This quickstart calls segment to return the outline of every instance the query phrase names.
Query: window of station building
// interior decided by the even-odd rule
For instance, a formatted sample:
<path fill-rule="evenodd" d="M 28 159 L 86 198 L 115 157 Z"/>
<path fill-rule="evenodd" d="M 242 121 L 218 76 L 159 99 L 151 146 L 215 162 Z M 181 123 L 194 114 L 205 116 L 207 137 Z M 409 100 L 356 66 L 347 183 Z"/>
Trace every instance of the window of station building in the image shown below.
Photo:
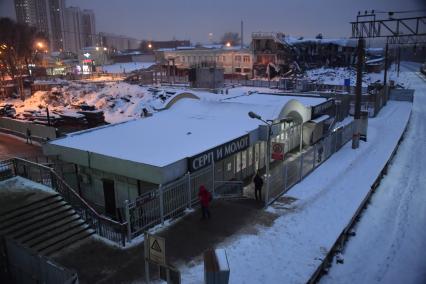
<path fill-rule="evenodd" d="M 241 161 L 241 153 L 242 152 L 238 153 L 234 156 L 236 156 L 236 172 L 240 172 L 241 170 L 241 164 L 242 166 Z"/>
<path fill-rule="evenodd" d="M 243 62 L 248 63 L 250 62 L 250 56 L 244 56 L 243 58 Z"/>
<path fill-rule="evenodd" d="M 241 73 L 241 68 L 235 68 L 235 72 L 237 73 Z"/>
<path fill-rule="evenodd" d="M 241 158 L 241 165 L 242 169 L 245 169 L 247 166 L 247 151 L 242 151 L 241 154 L 242 155 Z"/>
<path fill-rule="evenodd" d="M 235 61 L 237 62 L 241 62 L 241 56 L 237 55 L 236 57 L 235 55 Z"/>
<path fill-rule="evenodd" d="M 219 56 L 216 56 L 216 62 L 220 61 L 219 60 Z"/>
<path fill-rule="evenodd" d="M 250 73 L 251 71 L 251 69 L 249 68 L 244 68 L 243 71 L 245 73 Z"/>
<path fill-rule="evenodd" d="M 225 62 L 226 62 L 226 56 L 222 56 L 222 61 Z"/>

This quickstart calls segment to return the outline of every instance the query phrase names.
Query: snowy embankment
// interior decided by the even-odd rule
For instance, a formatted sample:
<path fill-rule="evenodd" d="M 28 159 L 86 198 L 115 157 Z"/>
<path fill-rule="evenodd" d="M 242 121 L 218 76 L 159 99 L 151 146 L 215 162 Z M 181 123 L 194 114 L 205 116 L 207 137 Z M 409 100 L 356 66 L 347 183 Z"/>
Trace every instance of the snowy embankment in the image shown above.
<path fill-rule="evenodd" d="M 417 78 L 413 76 L 411 85 L 416 89 L 413 106 L 413 111 L 409 126 L 404 139 L 399 148 L 396 156 L 389 168 L 388 173 L 372 198 L 370 205 L 364 213 L 356 229 L 356 237 L 350 239 L 342 256 L 344 260 L 344 265 L 334 265 L 327 276 L 322 279 L 322 283 L 407 283 L 426 283 L 426 259 L 424 255 L 426 248 L 426 230 L 424 229 L 426 222 L 426 164 L 423 159 L 426 155 L 426 148 L 421 141 L 426 141 L 426 110 L 426 76 L 419 75 Z"/>
<path fill-rule="evenodd" d="M 361 142 L 360 148 L 356 150 L 351 149 L 351 143 L 347 143 L 344 147 L 300 183 L 293 187 L 286 195 L 298 199 L 288 210 L 278 204 L 277 209 L 269 208 L 280 215 L 271 228 L 259 228 L 260 232 L 256 235 L 239 235 L 223 243 L 220 247 L 226 249 L 231 269 L 230 283 L 305 283 L 314 272 L 341 232 L 350 220 L 394 150 L 408 122 L 412 104 L 405 102 L 390 102 L 382 110 L 378 117 L 369 120 L 368 143 Z M 185 266 L 181 267 L 183 283 L 201 283 L 203 278 L 203 264 L 199 263 L 191 267 Z"/>
<path fill-rule="evenodd" d="M 247 95 L 250 91 L 267 92 L 272 90 L 265 88 L 244 87 L 230 88 L 227 95 L 191 90 L 181 87 L 152 88 L 129 84 L 124 82 L 110 83 L 81 83 L 62 81 L 58 83 L 68 83 L 63 86 L 53 88 L 52 91 L 40 91 L 36 92 L 30 97 L 24 101 L 17 99 L 7 99 L 5 103 L 14 105 L 18 118 L 23 118 L 27 112 L 39 112 L 45 115 L 45 110 L 48 106 L 51 116 L 55 113 L 71 113 L 79 110 L 79 105 L 84 104 L 91 105 L 104 112 L 105 120 L 110 123 L 118 123 L 138 118 L 140 118 L 144 108 L 151 114 L 161 109 L 175 96 L 184 92 L 189 92 L 194 94 L 203 100 L 215 101 L 243 95 Z"/>
<path fill-rule="evenodd" d="M 330 85 L 344 85 L 344 79 L 350 79 L 351 86 L 356 86 L 356 70 L 353 68 L 347 68 L 343 67 L 337 68 L 329 68 L 323 67 L 321 68 L 313 69 L 306 71 L 305 76 L 316 83 Z M 383 82 L 384 76 L 384 70 L 378 73 L 363 73 L 363 87 L 367 87 L 369 84 L 377 82 Z M 403 82 L 407 81 L 407 72 L 400 72 L 400 76 L 398 78 L 398 74 L 395 70 L 395 64 L 388 69 L 388 80 L 393 80 L 397 82 Z"/>

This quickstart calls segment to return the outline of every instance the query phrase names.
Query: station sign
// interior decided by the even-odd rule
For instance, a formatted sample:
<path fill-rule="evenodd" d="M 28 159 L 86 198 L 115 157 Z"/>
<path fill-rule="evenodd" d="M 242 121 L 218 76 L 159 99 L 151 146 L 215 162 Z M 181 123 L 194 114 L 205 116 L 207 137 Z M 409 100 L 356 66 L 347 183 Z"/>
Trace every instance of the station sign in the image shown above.
<path fill-rule="evenodd" d="M 246 149 L 250 146 L 249 135 L 247 134 L 245 135 L 226 143 L 211 149 L 192 157 L 188 158 L 188 168 L 190 172 L 194 172 L 210 165 L 215 161 L 219 161 L 234 154 Z"/>

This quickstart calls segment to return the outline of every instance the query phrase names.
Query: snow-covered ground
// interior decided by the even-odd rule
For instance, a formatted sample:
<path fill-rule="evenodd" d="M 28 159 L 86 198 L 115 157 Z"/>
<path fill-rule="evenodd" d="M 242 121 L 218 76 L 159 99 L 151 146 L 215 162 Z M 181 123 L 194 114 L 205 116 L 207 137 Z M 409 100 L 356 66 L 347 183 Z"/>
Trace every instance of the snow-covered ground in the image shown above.
<path fill-rule="evenodd" d="M 281 215 L 270 228 L 259 228 L 258 235 L 238 235 L 222 243 L 219 247 L 226 249 L 231 269 L 230 283 L 305 283 L 316 269 L 343 229 L 347 224 L 389 158 L 408 121 L 412 104 L 407 102 L 390 102 L 382 110 L 377 118 L 370 119 L 368 133 L 368 143 L 362 142 L 359 149 L 351 150 L 351 143 L 347 143 L 344 147 L 300 183 L 293 187 L 286 195 L 298 199 L 292 205 L 290 209 L 281 209 L 288 206 L 277 204 L 276 208 L 269 209 Z M 203 264 L 199 263 L 181 264 L 180 269 L 182 273 L 183 283 L 201 283 L 203 279 Z"/>
<path fill-rule="evenodd" d="M 305 75 L 310 79 L 316 82 L 321 84 L 338 85 L 344 85 L 344 80 L 350 78 L 351 86 L 355 86 L 356 82 L 356 69 L 352 68 L 329 68 L 321 67 L 323 68 L 312 69 L 307 71 Z M 370 84 L 378 81 L 383 82 L 384 76 L 384 70 L 379 73 L 363 73 L 363 86 L 366 87 Z M 388 71 L 388 80 L 393 80 L 396 82 L 401 82 L 402 86 L 403 82 L 407 81 L 407 72 L 400 72 L 399 78 L 394 64 Z"/>
<path fill-rule="evenodd" d="M 356 229 L 356 236 L 350 239 L 343 254 L 344 264 L 335 264 L 327 275 L 322 279 L 321 283 L 402 283 L 407 284 L 426 283 L 426 229 L 426 164 L 423 160 L 426 156 L 426 148 L 423 143 L 426 139 L 426 77 L 419 74 L 419 78 L 413 75 L 411 84 L 416 90 L 410 126 L 394 160 L 387 174 L 371 201 L 371 205 L 367 209 Z"/>

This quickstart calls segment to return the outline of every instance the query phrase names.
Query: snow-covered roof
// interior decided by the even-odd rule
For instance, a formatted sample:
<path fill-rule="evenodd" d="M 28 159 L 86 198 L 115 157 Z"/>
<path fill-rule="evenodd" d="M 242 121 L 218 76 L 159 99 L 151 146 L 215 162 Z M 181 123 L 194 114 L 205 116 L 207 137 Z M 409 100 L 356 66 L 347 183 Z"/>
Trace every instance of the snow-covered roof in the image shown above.
<path fill-rule="evenodd" d="M 299 38 L 290 36 L 286 36 L 282 39 L 287 43 L 292 45 L 299 44 L 307 43 L 328 44 L 333 44 L 341 46 L 345 46 L 356 47 L 357 44 L 356 40 L 352 39 L 342 38 L 325 38 L 321 39 L 313 38 L 307 38 L 303 37 Z"/>
<path fill-rule="evenodd" d="M 110 65 L 105 65 L 101 67 L 103 72 L 104 71 L 108 73 L 118 73 L 131 72 L 135 70 L 146 69 L 156 64 L 153 62 L 127 62 L 125 63 L 117 63 Z"/>
<path fill-rule="evenodd" d="M 260 115 L 266 120 L 278 118 L 280 112 L 285 104 L 296 97 L 253 94 L 249 95 L 242 95 L 228 100 L 218 101 L 183 99 L 175 103 L 171 109 L 157 113 L 151 117 L 131 121 L 124 123 L 80 133 L 70 135 L 64 138 L 50 142 L 50 144 L 85 151 L 129 161 L 159 167 L 163 167 L 205 151 L 244 135 L 256 129 L 261 122 L 248 116 L 248 111 L 253 111 Z M 321 98 L 295 98 L 307 107 L 322 103 L 325 99 Z"/>

